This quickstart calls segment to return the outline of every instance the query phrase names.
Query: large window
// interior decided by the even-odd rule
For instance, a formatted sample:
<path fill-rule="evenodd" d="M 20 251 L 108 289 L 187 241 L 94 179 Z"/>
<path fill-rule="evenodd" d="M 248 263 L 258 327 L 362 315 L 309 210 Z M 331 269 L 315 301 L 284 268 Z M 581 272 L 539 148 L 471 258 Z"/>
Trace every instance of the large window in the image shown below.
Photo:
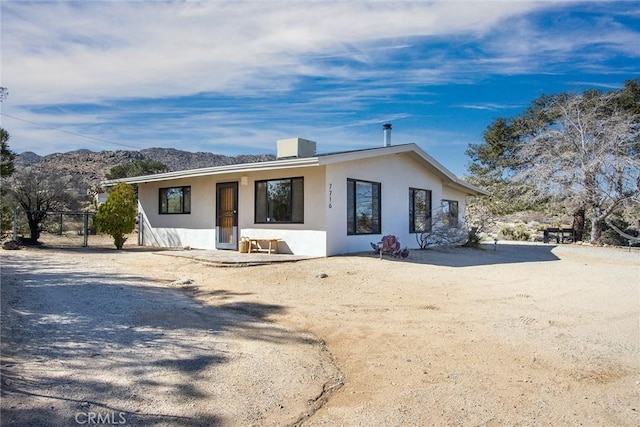
<path fill-rule="evenodd" d="M 256 181 L 255 186 L 255 223 L 304 223 L 304 179 L 301 177 L 284 179 Z"/>
<path fill-rule="evenodd" d="M 381 230 L 381 185 L 380 183 L 347 179 L 347 234 L 351 235 L 358 234 L 380 234 Z"/>
<path fill-rule="evenodd" d="M 191 194 L 191 186 L 184 186 L 180 187 L 161 188 L 159 191 L 159 214 L 190 214 Z"/>
<path fill-rule="evenodd" d="M 409 233 L 423 233 L 431 231 L 431 191 L 422 189 L 410 188 L 409 191 Z"/>
<path fill-rule="evenodd" d="M 443 226 L 448 227 L 458 227 L 458 201 L 446 200 L 442 200 L 442 220 Z"/>

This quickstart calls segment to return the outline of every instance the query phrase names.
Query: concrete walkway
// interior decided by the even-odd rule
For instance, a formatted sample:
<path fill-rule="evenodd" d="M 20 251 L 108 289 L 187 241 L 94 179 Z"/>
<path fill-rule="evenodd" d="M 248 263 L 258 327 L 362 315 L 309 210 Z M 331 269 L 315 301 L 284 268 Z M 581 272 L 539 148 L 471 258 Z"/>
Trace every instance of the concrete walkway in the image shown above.
<path fill-rule="evenodd" d="M 244 267 L 289 262 L 295 262 L 308 259 L 312 259 L 313 257 L 290 254 L 245 253 L 241 253 L 237 251 L 217 250 L 199 250 L 165 250 L 157 252 L 157 254 L 187 258 L 196 260 L 213 266 L 222 267 Z"/>

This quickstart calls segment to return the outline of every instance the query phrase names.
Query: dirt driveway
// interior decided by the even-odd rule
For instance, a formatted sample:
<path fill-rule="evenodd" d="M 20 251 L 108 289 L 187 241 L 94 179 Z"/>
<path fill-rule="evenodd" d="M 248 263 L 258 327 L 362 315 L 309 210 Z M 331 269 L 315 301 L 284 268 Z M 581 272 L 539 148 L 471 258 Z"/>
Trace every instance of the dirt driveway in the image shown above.
<path fill-rule="evenodd" d="M 3 342 L 3 370 L 12 388 L 3 387 L 3 426 L 8 415 L 25 416 L 16 402 L 34 400 L 68 423 L 81 405 L 115 401 L 105 407 L 142 412 L 131 424 L 201 425 L 287 425 L 306 410 L 307 397 L 342 381 L 318 337 L 325 342 L 344 378 L 344 383 L 313 416 L 300 420 L 308 426 L 457 425 L 600 425 L 635 426 L 640 424 L 640 251 L 565 245 L 502 245 L 484 250 L 413 251 L 407 261 L 381 260 L 369 255 L 337 257 L 288 264 L 241 268 L 213 268 L 191 260 L 139 251 L 111 252 L 20 251 L 18 256 L 3 254 L 3 293 L 8 259 L 27 277 L 37 255 L 43 275 L 61 269 L 55 280 L 103 288 L 102 298 L 92 303 L 75 298 L 69 286 L 68 300 L 79 306 L 90 305 L 96 309 L 55 309 L 57 317 L 43 316 L 38 306 L 24 306 L 26 299 L 5 302 L 24 319 L 31 319 L 29 330 L 74 322 L 80 332 L 48 342 L 41 339 L 44 334 L 27 332 L 19 346 L 33 356 L 7 367 Z M 83 318 L 110 310 L 114 301 L 130 300 L 139 315 L 115 321 L 105 314 L 83 326 Z M 208 330 L 198 316 L 220 317 L 221 326 Z M 163 306 L 169 293 L 181 306 L 179 315 Z M 244 369 L 217 375 L 238 360 L 248 360 Z M 119 334 L 132 334 L 124 347 L 111 345 Z M 271 392 L 278 395 L 262 406 L 254 401 Z M 297 405 L 288 417 L 279 417 L 278 411 Z M 183 286 L 171 282 L 188 279 L 193 283 Z M 319 379 L 309 387 L 314 393 L 303 394 L 315 376 Z M 74 277 L 70 265 L 85 272 Z M 243 403 L 243 413 L 228 408 Z M 230 309 L 241 318 L 225 318 Z M 71 378 L 67 384 L 56 384 L 61 378 Z M 40 395 L 65 397 L 56 401 Z M 93 381 L 94 371 L 104 375 Z M 31 392 L 19 396 L 14 389 Z M 222 395 L 231 387 L 236 394 Z M 167 351 L 154 359 L 153 352 Z M 106 335 L 90 333 L 97 328 Z M 125 325 L 135 325 L 129 333 Z"/>
<path fill-rule="evenodd" d="M 29 249 L 2 253 L 2 425 L 31 426 L 114 425 L 195 426 L 292 424 L 312 412 L 324 399 L 323 392 L 341 383 L 341 376 L 323 343 L 311 334 L 280 326 L 264 319 L 283 309 L 278 305 L 255 302 L 203 305 L 185 293 L 189 288 L 187 282 L 174 283 L 138 267 L 138 257 L 172 265 L 172 260 L 145 253 L 115 253 L 111 250 L 54 251 Z M 214 294 L 222 298 L 242 295 L 230 289 Z"/>

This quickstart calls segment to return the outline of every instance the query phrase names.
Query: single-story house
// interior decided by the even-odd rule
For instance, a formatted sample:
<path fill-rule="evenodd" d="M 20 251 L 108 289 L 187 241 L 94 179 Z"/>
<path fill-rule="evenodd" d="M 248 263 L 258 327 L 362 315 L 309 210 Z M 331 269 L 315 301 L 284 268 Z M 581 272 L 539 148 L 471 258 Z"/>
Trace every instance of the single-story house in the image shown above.
<path fill-rule="evenodd" d="M 316 142 L 300 138 L 277 141 L 277 159 L 273 161 L 219 166 L 113 180 L 102 182 L 107 187 L 120 181 L 138 185 L 141 241 L 144 246 L 179 247 L 218 250 L 238 250 L 242 237 L 265 240 L 278 239 L 278 252 L 312 256 L 327 256 L 371 250 L 370 242 L 377 242 L 386 234 L 395 234 L 403 246 L 417 248 L 416 234 L 438 226 L 463 225 L 466 198 L 487 192 L 459 179 L 415 144 L 390 145 L 386 133 L 390 128 L 385 129 L 385 144 L 379 147 L 322 154 L 316 154 Z M 438 211 L 444 214 L 436 217 Z"/>

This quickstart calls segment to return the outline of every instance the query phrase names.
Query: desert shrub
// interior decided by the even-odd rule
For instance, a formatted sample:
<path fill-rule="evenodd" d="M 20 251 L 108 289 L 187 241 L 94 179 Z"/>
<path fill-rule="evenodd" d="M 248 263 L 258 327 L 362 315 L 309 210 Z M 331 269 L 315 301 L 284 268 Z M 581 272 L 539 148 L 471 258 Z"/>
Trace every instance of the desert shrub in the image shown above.
<path fill-rule="evenodd" d="M 507 240 L 522 241 L 528 241 L 531 239 L 531 235 L 527 228 L 522 224 L 518 224 L 514 226 L 509 226 L 507 225 L 502 227 L 499 234 L 501 239 Z"/>
<path fill-rule="evenodd" d="M 477 227 L 470 227 L 468 231 L 468 235 L 467 242 L 462 246 L 474 248 L 479 248 L 482 239 L 482 235 Z"/>
<path fill-rule="evenodd" d="M 614 216 L 609 223 L 605 222 L 603 225 L 603 230 L 598 243 L 615 246 L 627 246 L 631 237 L 637 238 L 639 234 L 638 230 L 632 228 L 628 222 L 618 216 Z M 621 231 L 624 234 L 621 234 L 614 229 L 614 227 Z"/>
<path fill-rule="evenodd" d="M 601 232 L 601 237 L 597 243 L 608 245 L 617 246 L 626 246 L 629 240 L 621 236 L 612 229 L 607 229 Z"/>
<path fill-rule="evenodd" d="M 542 232 L 548 228 L 549 228 L 549 225 L 547 224 L 539 224 L 535 226 L 535 231 L 540 232 Z"/>
<path fill-rule="evenodd" d="M 421 233 L 419 239 L 417 236 L 417 239 L 420 245 L 421 249 L 425 249 L 428 247 L 442 247 L 459 246 L 463 245 L 468 241 L 469 235 L 468 231 L 463 227 L 459 226 L 451 227 L 438 226 L 440 227 L 435 227 L 429 232 Z"/>

